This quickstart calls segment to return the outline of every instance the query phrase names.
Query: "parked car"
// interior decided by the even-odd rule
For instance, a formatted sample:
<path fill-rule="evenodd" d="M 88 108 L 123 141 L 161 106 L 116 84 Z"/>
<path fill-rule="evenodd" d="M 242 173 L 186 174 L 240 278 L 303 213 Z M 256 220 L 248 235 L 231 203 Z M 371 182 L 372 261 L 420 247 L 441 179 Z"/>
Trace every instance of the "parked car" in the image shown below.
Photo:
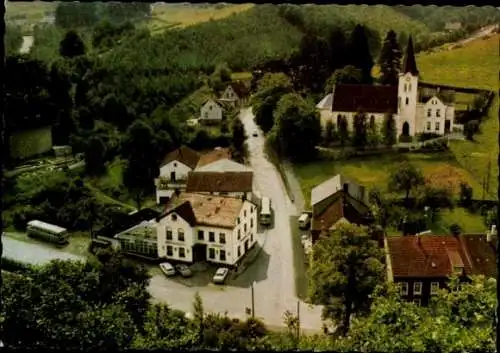
<path fill-rule="evenodd" d="M 183 264 L 178 264 L 180 265 L 175 266 L 175 269 L 184 277 L 188 277 L 192 276 L 192 272 L 190 268 L 187 266 Z"/>
<path fill-rule="evenodd" d="M 257 132 L 253 132 L 252 136 L 253 134 L 253 137 L 258 137 L 258 133 Z"/>
<path fill-rule="evenodd" d="M 216 284 L 223 284 L 225 281 L 229 272 L 229 269 L 227 268 L 218 268 L 213 278 L 213 282 Z"/>
<path fill-rule="evenodd" d="M 166 262 L 160 264 L 160 268 L 165 275 L 169 277 L 175 275 L 176 273 L 175 269 L 170 263 Z"/>
<path fill-rule="evenodd" d="M 304 212 L 305 213 L 302 213 L 298 220 L 299 228 L 304 229 L 306 229 L 310 224 L 310 218 L 309 214 Z"/>

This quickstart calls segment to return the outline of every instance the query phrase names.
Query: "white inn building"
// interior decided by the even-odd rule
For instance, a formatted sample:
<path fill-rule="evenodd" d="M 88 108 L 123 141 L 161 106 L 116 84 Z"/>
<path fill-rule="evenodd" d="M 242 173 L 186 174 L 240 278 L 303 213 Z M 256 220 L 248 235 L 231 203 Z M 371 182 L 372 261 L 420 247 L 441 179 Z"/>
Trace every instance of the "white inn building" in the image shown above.
<path fill-rule="evenodd" d="M 258 206 L 243 198 L 187 193 L 182 193 L 177 196 L 173 196 L 167 205 L 165 213 L 157 219 L 157 228 L 158 250 L 159 257 L 164 259 L 189 263 L 205 261 L 231 266 L 237 265 L 244 256 L 256 244 Z"/>

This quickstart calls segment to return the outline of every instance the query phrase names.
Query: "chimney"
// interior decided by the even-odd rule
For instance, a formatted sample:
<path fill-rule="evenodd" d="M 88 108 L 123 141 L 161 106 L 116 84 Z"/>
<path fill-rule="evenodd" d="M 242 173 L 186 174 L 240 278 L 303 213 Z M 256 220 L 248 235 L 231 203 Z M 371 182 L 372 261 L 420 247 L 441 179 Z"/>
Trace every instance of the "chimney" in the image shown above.
<path fill-rule="evenodd" d="M 488 231 L 486 236 L 487 238 L 487 242 L 491 243 L 492 242 L 494 237 L 496 237 L 497 234 L 496 225 L 492 225 L 490 231 Z"/>

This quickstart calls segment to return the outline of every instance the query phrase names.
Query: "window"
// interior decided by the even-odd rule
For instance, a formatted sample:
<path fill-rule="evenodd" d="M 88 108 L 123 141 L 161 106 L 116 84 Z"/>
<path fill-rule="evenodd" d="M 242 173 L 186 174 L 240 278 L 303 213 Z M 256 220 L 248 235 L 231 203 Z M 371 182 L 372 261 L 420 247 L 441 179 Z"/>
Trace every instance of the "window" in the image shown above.
<path fill-rule="evenodd" d="M 435 130 L 438 131 L 440 130 L 440 123 L 438 122 L 436 122 L 435 126 Z"/>
<path fill-rule="evenodd" d="M 172 221 L 176 221 L 177 219 L 177 215 L 176 214 L 172 214 L 171 219 L 172 217 Z"/>
<path fill-rule="evenodd" d="M 185 248 L 181 247 L 179 247 L 179 257 L 181 258 L 185 258 Z"/>
<path fill-rule="evenodd" d="M 414 282 L 413 289 L 413 294 L 416 295 L 421 295 L 422 293 L 422 282 Z"/>
<path fill-rule="evenodd" d="M 431 122 L 427 122 L 426 126 L 427 124 L 426 128 L 429 132 L 431 129 Z"/>
<path fill-rule="evenodd" d="M 237 220 L 237 224 L 240 224 L 240 217 L 238 217 Z"/>
<path fill-rule="evenodd" d="M 245 222 L 244 227 L 244 231 L 246 234 L 247 229 L 247 225 Z"/>
<path fill-rule="evenodd" d="M 220 233 L 219 236 L 219 240 L 220 244 L 225 244 L 226 242 L 225 233 Z"/>
<path fill-rule="evenodd" d="M 173 256 L 173 247 L 169 245 L 168 244 L 166 252 L 167 256 Z"/>
<path fill-rule="evenodd" d="M 405 102 L 406 105 L 410 104 L 409 103 L 409 99 L 410 98 L 406 97 Z"/>
<path fill-rule="evenodd" d="M 250 237 L 250 242 L 253 242 L 253 232 Z"/>
<path fill-rule="evenodd" d="M 401 106 L 401 97 L 398 97 L 398 108 L 402 107 Z"/>
<path fill-rule="evenodd" d="M 226 254 L 225 250 L 220 250 L 219 255 L 220 261 L 226 261 Z"/>
<path fill-rule="evenodd" d="M 210 110 L 213 110 L 213 106 L 211 104 L 209 107 Z"/>
<path fill-rule="evenodd" d="M 215 249 L 213 248 L 209 248 L 209 257 L 210 259 L 214 259 L 215 257 Z"/>
<path fill-rule="evenodd" d="M 204 118 L 208 119 L 208 112 L 205 112 L 204 114 Z"/>
<path fill-rule="evenodd" d="M 409 290 L 408 289 L 408 283 L 406 282 L 400 282 L 400 286 L 401 294 L 404 295 L 408 295 Z"/>
<path fill-rule="evenodd" d="M 168 240 L 172 240 L 173 236 L 172 231 L 171 229 L 167 229 L 166 232 L 166 239 Z"/>
<path fill-rule="evenodd" d="M 427 117 L 431 117 L 432 115 L 432 109 L 428 109 L 427 112 Z"/>
<path fill-rule="evenodd" d="M 337 126 L 340 126 L 342 118 L 340 114 L 338 114 L 337 117 Z"/>
<path fill-rule="evenodd" d="M 411 91 L 411 82 L 408 86 L 408 91 Z"/>
<path fill-rule="evenodd" d="M 209 242 L 215 242 L 215 233 L 213 232 L 209 232 Z"/>
<path fill-rule="evenodd" d="M 440 109 L 437 109 L 436 112 L 436 117 L 440 117 L 441 116 L 440 113 Z"/>
<path fill-rule="evenodd" d="M 375 125 L 375 118 L 372 114 L 370 117 L 370 128 L 373 129 L 374 129 Z"/>
<path fill-rule="evenodd" d="M 238 246 L 237 251 L 237 256 L 240 257 L 241 255 L 241 248 L 242 247 Z"/>
<path fill-rule="evenodd" d="M 240 229 L 238 229 L 237 234 L 237 239 L 238 241 L 241 237 L 241 233 Z"/>
<path fill-rule="evenodd" d="M 247 213 L 245 209 L 244 211 L 244 217 L 248 216 L 247 215 Z"/>
<path fill-rule="evenodd" d="M 174 163 L 173 166 L 176 167 L 177 167 L 177 163 Z"/>
<path fill-rule="evenodd" d="M 407 92 L 407 84 L 404 84 L 404 92 Z"/>
<path fill-rule="evenodd" d="M 250 219 L 250 227 L 253 228 L 253 219 L 254 218 Z"/>
<path fill-rule="evenodd" d="M 439 282 L 431 282 L 431 287 L 430 294 L 433 295 L 437 294 L 437 293 L 439 289 Z"/>
<path fill-rule="evenodd" d="M 199 230 L 198 233 L 198 240 L 204 240 L 204 232 L 201 230 Z"/>
<path fill-rule="evenodd" d="M 183 229 L 178 229 L 178 241 L 183 241 L 185 240 L 184 236 L 184 232 Z"/>

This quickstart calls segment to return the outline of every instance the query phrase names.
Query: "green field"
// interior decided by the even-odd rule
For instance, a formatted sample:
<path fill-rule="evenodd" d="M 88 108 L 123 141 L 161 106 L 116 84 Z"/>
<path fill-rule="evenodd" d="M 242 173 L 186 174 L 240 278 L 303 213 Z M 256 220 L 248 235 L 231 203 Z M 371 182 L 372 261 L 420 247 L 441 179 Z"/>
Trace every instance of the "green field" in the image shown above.
<path fill-rule="evenodd" d="M 424 80 L 428 82 L 492 90 L 498 93 L 498 69 L 500 65 L 500 60 L 498 55 L 500 34 L 487 39 L 480 39 L 469 43 L 462 48 L 417 56 L 417 64 Z M 452 152 L 461 166 L 469 171 L 477 183 L 481 184 L 488 172 L 488 162 L 491 162 L 491 168 L 488 193 L 490 197 L 495 198 L 498 182 L 498 167 L 497 163 L 498 147 L 498 96 L 497 94 L 489 111 L 488 117 L 484 119 L 481 125 L 479 134 L 475 136 L 475 141 L 451 141 L 450 146 Z M 476 198 L 483 195 L 475 193 Z"/>

